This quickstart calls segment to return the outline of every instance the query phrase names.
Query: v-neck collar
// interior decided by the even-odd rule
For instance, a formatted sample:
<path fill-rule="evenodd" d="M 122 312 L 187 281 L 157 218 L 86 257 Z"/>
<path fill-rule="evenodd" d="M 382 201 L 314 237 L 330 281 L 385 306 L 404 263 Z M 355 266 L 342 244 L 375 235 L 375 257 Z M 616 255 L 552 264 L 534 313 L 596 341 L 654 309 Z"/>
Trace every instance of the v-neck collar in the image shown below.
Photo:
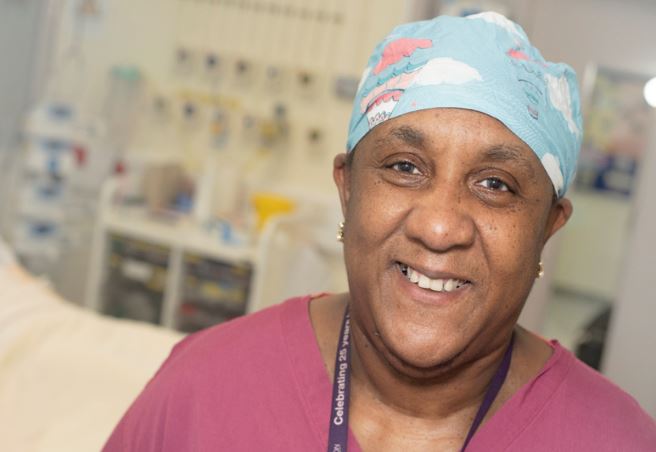
<path fill-rule="evenodd" d="M 536 419 L 554 398 L 554 394 L 565 380 L 574 361 L 573 355 L 566 350 L 556 341 L 548 341 L 554 352 L 537 375 L 515 392 L 479 430 L 474 436 L 466 452 L 504 452 L 510 449 L 512 445 Z"/>
<path fill-rule="evenodd" d="M 309 304 L 315 296 L 306 296 L 287 301 L 280 312 L 280 322 L 295 386 L 309 425 L 315 436 L 318 450 L 324 450 L 328 442 L 328 429 L 332 390 L 330 377 L 325 367 L 324 362 L 310 317 Z M 553 394 L 564 380 L 571 366 L 572 358 L 555 340 L 548 343 L 555 351 L 545 364 L 539 374 L 523 386 L 497 410 L 495 414 L 481 426 L 468 446 L 467 452 L 484 452 L 505 451 L 535 419 L 551 399 Z M 362 452 L 351 429 L 349 429 L 348 446 L 349 452 Z M 567 360 L 566 365 L 554 366 L 562 359 Z"/>

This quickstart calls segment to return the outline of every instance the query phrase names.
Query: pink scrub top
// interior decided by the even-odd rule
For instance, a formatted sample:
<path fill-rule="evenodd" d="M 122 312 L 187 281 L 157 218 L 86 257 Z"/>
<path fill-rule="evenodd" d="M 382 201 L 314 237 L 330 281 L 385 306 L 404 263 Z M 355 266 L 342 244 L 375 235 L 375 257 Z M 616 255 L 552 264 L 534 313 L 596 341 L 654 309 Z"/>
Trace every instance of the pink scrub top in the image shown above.
<path fill-rule="evenodd" d="M 103 452 L 266 451 L 325 451 L 327 446 L 332 387 L 311 324 L 308 307 L 311 296 L 289 300 L 279 305 L 191 335 L 175 346 L 170 356 L 133 404 L 115 429 L 104 448 Z M 553 341 L 554 353 L 539 374 L 516 393 L 478 430 L 467 448 L 468 452 L 518 451 L 549 452 L 656 451 L 656 424 L 631 397 L 601 375 L 576 359 L 571 353 Z M 348 443 L 348 451 L 361 451 L 351 431 Z"/>

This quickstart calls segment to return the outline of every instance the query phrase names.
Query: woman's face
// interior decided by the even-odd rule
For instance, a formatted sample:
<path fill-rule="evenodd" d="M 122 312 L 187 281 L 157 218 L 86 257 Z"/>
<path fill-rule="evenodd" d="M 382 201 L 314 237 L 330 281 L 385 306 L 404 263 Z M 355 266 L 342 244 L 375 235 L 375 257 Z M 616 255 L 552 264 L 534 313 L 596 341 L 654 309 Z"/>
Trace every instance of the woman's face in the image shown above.
<path fill-rule="evenodd" d="M 552 184 L 538 159 L 528 146 L 496 119 L 481 113 L 460 109 L 433 109 L 414 112 L 385 122 L 372 130 L 358 145 L 350 165 L 343 154 L 335 159 L 334 175 L 339 190 L 346 222 L 344 247 L 353 315 L 358 327 L 381 354 L 398 370 L 424 373 L 478 357 L 505 341 L 514 325 L 537 274 L 540 254 L 547 239 L 566 222 L 571 212 L 571 205 L 566 199 L 554 202 Z"/>

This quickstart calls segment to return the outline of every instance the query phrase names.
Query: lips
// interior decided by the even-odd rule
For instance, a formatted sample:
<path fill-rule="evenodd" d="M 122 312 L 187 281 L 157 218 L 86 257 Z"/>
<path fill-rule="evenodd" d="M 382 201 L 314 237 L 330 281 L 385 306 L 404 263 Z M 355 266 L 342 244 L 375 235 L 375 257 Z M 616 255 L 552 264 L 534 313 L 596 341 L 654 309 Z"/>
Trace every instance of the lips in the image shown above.
<path fill-rule="evenodd" d="M 441 277 L 431 278 L 407 265 L 401 263 L 397 263 L 400 270 L 410 283 L 415 284 L 421 288 L 435 292 L 439 292 L 448 293 L 453 292 L 471 284 L 468 280 L 453 276 L 445 275 Z"/>

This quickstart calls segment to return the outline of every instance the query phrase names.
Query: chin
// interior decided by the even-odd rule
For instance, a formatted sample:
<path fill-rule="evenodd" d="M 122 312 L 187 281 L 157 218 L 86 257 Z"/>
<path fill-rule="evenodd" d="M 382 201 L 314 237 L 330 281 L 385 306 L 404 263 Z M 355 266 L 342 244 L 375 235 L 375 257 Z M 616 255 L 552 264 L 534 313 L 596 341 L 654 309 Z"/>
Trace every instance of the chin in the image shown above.
<path fill-rule="evenodd" d="M 459 360 L 467 347 L 467 343 L 463 342 L 462 344 L 453 341 L 445 342 L 444 337 L 458 337 L 439 334 L 435 335 L 434 329 L 430 334 L 416 334 L 391 337 L 381 330 L 380 340 L 386 359 L 395 370 L 410 377 L 419 378 L 428 378 L 438 376 L 458 365 Z"/>

